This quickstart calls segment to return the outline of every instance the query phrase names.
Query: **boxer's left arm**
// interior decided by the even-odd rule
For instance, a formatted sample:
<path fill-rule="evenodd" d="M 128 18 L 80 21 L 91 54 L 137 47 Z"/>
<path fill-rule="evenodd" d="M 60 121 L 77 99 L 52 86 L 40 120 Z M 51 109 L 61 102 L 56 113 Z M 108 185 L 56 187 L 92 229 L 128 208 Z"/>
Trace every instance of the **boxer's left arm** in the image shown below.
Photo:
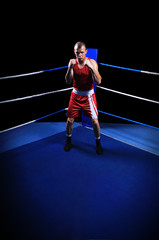
<path fill-rule="evenodd" d="M 86 64 L 91 70 L 92 75 L 93 79 L 97 84 L 101 84 L 102 77 L 101 76 L 98 70 L 98 65 L 95 60 L 92 59 L 88 60 L 88 58 L 85 62 L 85 66 Z"/>

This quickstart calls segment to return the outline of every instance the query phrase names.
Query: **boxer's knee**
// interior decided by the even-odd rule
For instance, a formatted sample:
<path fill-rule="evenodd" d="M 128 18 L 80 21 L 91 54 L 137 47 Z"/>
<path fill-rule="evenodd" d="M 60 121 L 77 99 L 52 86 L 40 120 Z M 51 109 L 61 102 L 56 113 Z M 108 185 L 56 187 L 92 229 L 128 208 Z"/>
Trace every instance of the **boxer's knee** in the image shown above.
<path fill-rule="evenodd" d="M 74 118 L 68 118 L 67 121 L 68 124 L 73 124 L 74 122 Z"/>

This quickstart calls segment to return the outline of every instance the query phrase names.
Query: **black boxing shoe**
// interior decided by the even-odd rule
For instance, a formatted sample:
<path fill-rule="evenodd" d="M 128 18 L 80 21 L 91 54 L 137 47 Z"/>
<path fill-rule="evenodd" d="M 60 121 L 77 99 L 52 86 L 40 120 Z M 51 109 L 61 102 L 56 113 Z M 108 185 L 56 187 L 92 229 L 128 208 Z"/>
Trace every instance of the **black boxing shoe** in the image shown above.
<path fill-rule="evenodd" d="M 100 142 L 100 139 L 97 139 L 96 142 L 96 153 L 99 155 L 103 154 L 103 149 Z"/>
<path fill-rule="evenodd" d="M 68 152 L 69 150 L 70 152 L 71 146 L 71 137 L 67 137 L 66 142 L 64 147 L 64 151 Z"/>

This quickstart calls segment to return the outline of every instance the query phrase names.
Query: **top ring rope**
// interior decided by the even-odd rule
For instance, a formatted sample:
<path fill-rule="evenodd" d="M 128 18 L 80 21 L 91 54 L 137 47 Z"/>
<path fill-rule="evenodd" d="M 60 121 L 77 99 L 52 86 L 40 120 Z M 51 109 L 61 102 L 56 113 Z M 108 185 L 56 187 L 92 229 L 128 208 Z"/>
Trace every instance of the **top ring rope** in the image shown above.
<path fill-rule="evenodd" d="M 155 72 L 146 71 L 142 70 L 135 69 L 123 67 L 118 66 L 114 65 L 106 64 L 102 63 L 98 63 L 98 64 L 103 65 L 109 67 L 111 67 L 125 70 L 138 72 L 148 74 L 155 75 L 159 75 L 159 73 Z"/>
<path fill-rule="evenodd" d="M 47 72 L 61 69 L 69 67 L 67 66 L 62 66 L 64 67 L 60 67 L 51 69 L 38 71 L 29 73 L 22 74 L 9 76 L 4 77 L 0 77 L 0 80 L 8 79 L 13 78 L 15 78 L 27 76 L 39 74 Z"/>
<path fill-rule="evenodd" d="M 58 70 L 61 69 L 69 67 L 67 66 L 62 66 L 64 67 L 60 67 L 51 69 L 38 71 L 29 73 L 22 74 L 9 76 L 1 77 L 0 76 L 0 80 L 8 79 L 12 78 L 16 78 L 21 77 L 34 75 L 44 73 L 50 71 Z M 146 71 L 142 70 L 135 69 L 123 67 L 118 66 L 114 65 L 106 64 L 97 62 L 99 63 L 97 64 L 103 65 L 109 67 L 110 67 L 126 70 L 132 71 L 148 74 L 155 75 L 159 75 L 159 73 L 155 72 Z"/>

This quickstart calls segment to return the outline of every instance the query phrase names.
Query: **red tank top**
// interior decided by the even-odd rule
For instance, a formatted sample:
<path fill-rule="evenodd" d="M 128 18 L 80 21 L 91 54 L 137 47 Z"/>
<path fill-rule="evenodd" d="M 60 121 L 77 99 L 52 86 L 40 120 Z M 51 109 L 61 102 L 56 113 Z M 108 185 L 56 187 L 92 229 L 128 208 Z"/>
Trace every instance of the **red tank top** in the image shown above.
<path fill-rule="evenodd" d="M 83 91 L 88 91 L 94 88 L 93 79 L 92 80 L 91 70 L 86 66 L 84 66 L 84 67 L 80 69 L 78 66 L 78 63 L 76 58 L 76 63 L 73 68 L 74 72 L 73 81 L 73 86 L 76 90 Z M 89 60 L 90 60 L 90 58 L 86 58 Z"/>

